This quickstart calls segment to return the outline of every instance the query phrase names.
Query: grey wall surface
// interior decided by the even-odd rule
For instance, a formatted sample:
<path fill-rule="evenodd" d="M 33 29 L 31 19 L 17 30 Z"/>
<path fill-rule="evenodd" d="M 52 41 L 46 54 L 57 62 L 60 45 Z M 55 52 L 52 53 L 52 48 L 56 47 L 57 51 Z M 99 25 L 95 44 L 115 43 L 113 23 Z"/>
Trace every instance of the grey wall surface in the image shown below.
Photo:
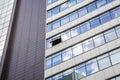
<path fill-rule="evenodd" d="M 5 60 L 4 68 L 2 72 L 2 77 L 0 80 L 44 80 L 44 62 L 45 44 L 45 26 L 46 4 L 46 0 L 17 0 L 17 3 L 15 13 L 13 20 L 13 23 L 11 28 L 10 37 L 8 43 L 8 45 Z"/>

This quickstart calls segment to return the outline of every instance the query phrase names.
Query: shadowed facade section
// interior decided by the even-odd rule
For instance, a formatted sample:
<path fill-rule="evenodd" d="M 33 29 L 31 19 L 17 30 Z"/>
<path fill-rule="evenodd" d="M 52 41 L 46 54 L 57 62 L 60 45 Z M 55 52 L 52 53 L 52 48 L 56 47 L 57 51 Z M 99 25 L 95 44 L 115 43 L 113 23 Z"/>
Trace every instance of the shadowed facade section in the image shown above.
<path fill-rule="evenodd" d="M 44 80 L 44 62 L 45 44 L 45 22 L 46 4 L 45 6 L 46 2 L 45 0 L 16 0 L 16 6 L 14 12 L 13 20 L 12 22 L 10 31 L 8 35 L 9 35 L 9 39 L 7 39 L 8 43 L 7 49 L 6 50 L 6 54 L 4 54 L 5 58 L 4 61 L 5 61 L 3 65 L 2 75 L 0 80 Z"/>

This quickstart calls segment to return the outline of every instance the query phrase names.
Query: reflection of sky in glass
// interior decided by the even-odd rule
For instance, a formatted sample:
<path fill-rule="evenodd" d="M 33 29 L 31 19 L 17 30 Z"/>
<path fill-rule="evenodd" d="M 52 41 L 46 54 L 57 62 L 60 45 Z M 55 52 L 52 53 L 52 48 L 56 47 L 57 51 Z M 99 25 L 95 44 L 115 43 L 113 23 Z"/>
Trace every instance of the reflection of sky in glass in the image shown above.
<path fill-rule="evenodd" d="M 61 11 L 67 8 L 68 7 L 68 3 L 64 3 L 63 5 L 62 3 L 60 10 L 61 8 Z"/>
<path fill-rule="evenodd" d="M 79 25 L 77 28 L 73 28 L 71 31 L 71 36 L 73 37 L 79 34 L 80 34 L 80 30 Z"/>
<path fill-rule="evenodd" d="M 69 51 L 65 51 L 62 55 L 63 55 L 63 61 L 67 60 L 71 58 L 72 58 L 72 51 L 71 50 L 67 50 Z"/>
<path fill-rule="evenodd" d="M 101 7 L 102 5 L 106 4 L 106 0 L 99 0 L 97 3 L 97 7 Z"/>
<path fill-rule="evenodd" d="M 96 47 L 101 45 L 105 43 L 105 41 L 103 35 L 99 35 L 93 38 L 94 40 L 94 41 Z"/>
<path fill-rule="evenodd" d="M 78 54 L 82 53 L 82 48 L 81 44 L 78 45 L 73 47 L 73 52 L 74 56 L 78 55 Z"/>
<path fill-rule="evenodd" d="M 62 41 L 64 41 L 70 38 L 70 32 L 68 32 L 70 31 L 66 32 L 62 34 Z"/>
<path fill-rule="evenodd" d="M 87 51 L 93 48 L 94 48 L 93 42 L 92 39 L 90 39 L 84 42 L 83 43 L 84 51 Z"/>
<path fill-rule="evenodd" d="M 93 60 L 87 62 L 86 65 L 87 69 L 87 73 L 88 75 L 93 73 L 97 71 L 98 71 L 98 66 L 96 60 L 97 59 L 93 59 Z"/>
<path fill-rule="evenodd" d="M 2 54 L 4 47 L 7 34 L 10 20 L 11 15 L 13 6 L 14 0 L 0 0 L 0 62 L 1 60 Z"/>
<path fill-rule="evenodd" d="M 65 76 L 73 72 L 73 68 L 68 70 L 64 72 L 63 71 L 63 76 Z"/>

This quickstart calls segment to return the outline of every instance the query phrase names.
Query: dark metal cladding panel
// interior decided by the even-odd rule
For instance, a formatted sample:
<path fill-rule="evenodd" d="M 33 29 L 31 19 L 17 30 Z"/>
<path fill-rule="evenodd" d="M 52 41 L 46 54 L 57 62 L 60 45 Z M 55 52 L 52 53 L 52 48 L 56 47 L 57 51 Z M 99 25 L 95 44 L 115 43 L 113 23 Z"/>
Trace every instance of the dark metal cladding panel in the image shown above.
<path fill-rule="evenodd" d="M 12 24 L 10 36 L 9 40 L 8 47 L 6 55 L 9 58 L 6 60 L 8 64 L 7 65 L 6 73 L 4 76 L 6 77 L 2 79 L 9 80 L 44 80 L 44 63 L 45 45 L 45 33 L 46 11 L 46 0 L 17 0 L 17 3 L 15 13 L 13 20 L 13 24 Z M 10 55 L 7 55 L 8 54 Z"/>

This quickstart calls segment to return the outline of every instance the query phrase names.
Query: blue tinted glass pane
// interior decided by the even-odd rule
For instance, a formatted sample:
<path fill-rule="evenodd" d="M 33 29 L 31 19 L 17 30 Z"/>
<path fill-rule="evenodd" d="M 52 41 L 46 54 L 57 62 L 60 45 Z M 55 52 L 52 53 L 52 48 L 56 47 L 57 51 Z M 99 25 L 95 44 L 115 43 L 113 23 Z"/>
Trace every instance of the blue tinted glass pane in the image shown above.
<path fill-rule="evenodd" d="M 53 66 L 57 65 L 57 64 L 61 63 L 62 59 L 61 57 L 61 53 L 57 54 L 52 56 L 53 62 Z"/>
<path fill-rule="evenodd" d="M 73 37 L 80 34 L 80 27 L 79 26 L 72 29 L 71 30 L 71 37 Z"/>
<path fill-rule="evenodd" d="M 60 11 L 62 11 L 68 8 L 69 6 L 68 2 L 65 3 L 60 6 Z"/>
<path fill-rule="evenodd" d="M 81 34 L 82 33 L 90 29 L 90 25 L 89 22 L 85 22 L 87 23 L 84 23 L 80 25 L 81 30 Z"/>
<path fill-rule="evenodd" d="M 51 1 L 56 2 L 58 0 L 53 0 Z"/>
<path fill-rule="evenodd" d="M 117 36 L 120 37 L 120 26 L 119 26 L 115 28 L 116 30 Z"/>
<path fill-rule="evenodd" d="M 101 45 L 105 43 L 104 36 L 103 35 L 99 35 L 93 38 L 95 46 L 96 47 Z"/>
<path fill-rule="evenodd" d="M 79 10 L 78 11 L 79 17 L 83 16 L 83 15 L 87 14 L 87 8 L 85 7 Z"/>
<path fill-rule="evenodd" d="M 95 2 L 89 5 L 88 6 L 88 12 L 90 12 L 96 9 L 97 8 Z"/>
<path fill-rule="evenodd" d="M 62 41 L 64 41 L 70 38 L 71 37 L 70 33 L 70 29 L 69 31 L 67 31 L 63 33 L 62 33 L 61 37 L 62 35 Z"/>
<path fill-rule="evenodd" d="M 47 12 L 47 17 L 48 17 L 52 16 L 51 11 L 51 10 Z"/>
<path fill-rule="evenodd" d="M 104 33 L 105 34 L 105 38 L 106 42 L 112 41 L 113 40 L 117 38 L 116 34 L 114 29 L 113 29 L 111 30 L 110 30 Z"/>
<path fill-rule="evenodd" d="M 98 57 L 98 62 L 100 70 L 101 70 L 110 66 L 111 66 L 110 60 L 108 56 L 108 54 Z"/>
<path fill-rule="evenodd" d="M 81 44 L 80 44 L 73 46 L 73 55 L 76 56 L 82 53 L 83 52 L 83 48 Z"/>
<path fill-rule="evenodd" d="M 70 49 L 68 50 L 66 50 L 62 52 L 62 56 L 64 62 L 65 61 L 71 58 L 72 58 L 72 50 Z"/>
<path fill-rule="evenodd" d="M 53 9 L 52 10 L 52 15 L 54 15 L 60 12 L 60 10 L 59 6 Z"/>
<path fill-rule="evenodd" d="M 112 1 L 114 0 L 107 0 L 107 4 L 108 3 Z"/>
<path fill-rule="evenodd" d="M 60 73 L 52 77 L 52 80 L 57 80 L 62 78 L 62 73 Z"/>
<path fill-rule="evenodd" d="M 52 62 L 51 57 L 50 57 L 46 59 L 46 67 L 47 69 L 51 67 L 52 67 Z"/>
<path fill-rule="evenodd" d="M 104 23 L 110 20 L 111 20 L 111 16 L 109 12 L 106 13 L 100 16 L 101 23 Z"/>
<path fill-rule="evenodd" d="M 74 20 L 74 19 L 78 18 L 78 13 L 76 12 L 78 11 L 74 12 L 69 15 L 70 17 L 70 21 Z"/>
<path fill-rule="evenodd" d="M 64 16 L 66 17 L 61 18 L 61 25 L 63 25 L 69 22 L 69 16 Z"/>
<path fill-rule="evenodd" d="M 87 75 L 89 75 L 93 73 L 98 71 L 98 66 L 96 61 L 91 63 L 87 65 L 86 64 L 87 71 Z"/>
<path fill-rule="evenodd" d="M 47 31 L 51 31 L 52 29 L 52 28 L 51 24 L 48 24 L 47 27 Z"/>
<path fill-rule="evenodd" d="M 77 0 L 77 3 L 80 3 L 81 2 L 85 0 Z"/>
<path fill-rule="evenodd" d="M 69 7 L 76 5 L 76 0 L 70 0 L 69 3 Z"/>
<path fill-rule="evenodd" d="M 60 25 L 60 21 L 59 20 L 54 22 L 53 21 L 52 28 L 54 29 L 59 27 Z"/>
<path fill-rule="evenodd" d="M 49 79 L 45 79 L 48 80 L 52 80 L 52 78 L 47 78 Z"/>
<path fill-rule="evenodd" d="M 84 52 L 94 48 L 93 40 L 92 39 L 88 39 L 90 40 L 85 41 L 82 43 L 83 45 Z"/>
<path fill-rule="evenodd" d="M 91 27 L 92 28 L 93 28 L 100 25 L 100 20 L 98 16 L 97 18 L 95 18 L 90 21 Z"/>
<path fill-rule="evenodd" d="M 48 48 L 52 47 L 51 39 L 48 39 L 46 43 L 46 47 Z"/>
<path fill-rule="evenodd" d="M 86 76 L 86 70 L 84 65 L 83 67 L 81 67 L 75 70 L 75 73 L 76 71 L 79 75 L 80 73 L 81 78 L 85 76 Z"/>
<path fill-rule="evenodd" d="M 99 0 L 95 3 L 97 3 L 97 6 L 98 8 L 106 4 L 106 0 Z"/>
<path fill-rule="evenodd" d="M 112 53 L 111 57 L 110 55 L 111 61 L 113 65 L 119 63 L 120 61 L 120 50 L 116 52 L 114 54 Z"/>
<path fill-rule="evenodd" d="M 112 18 L 116 18 L 116 17 L 120 16 L 120 7 L 117 8 L 111 11 L 111 14 Z"/>
<path fill-rule="evenodd" d="M 48 4 L 51 4 L 52 2 L 52 0 L 48 0 Z"/>

